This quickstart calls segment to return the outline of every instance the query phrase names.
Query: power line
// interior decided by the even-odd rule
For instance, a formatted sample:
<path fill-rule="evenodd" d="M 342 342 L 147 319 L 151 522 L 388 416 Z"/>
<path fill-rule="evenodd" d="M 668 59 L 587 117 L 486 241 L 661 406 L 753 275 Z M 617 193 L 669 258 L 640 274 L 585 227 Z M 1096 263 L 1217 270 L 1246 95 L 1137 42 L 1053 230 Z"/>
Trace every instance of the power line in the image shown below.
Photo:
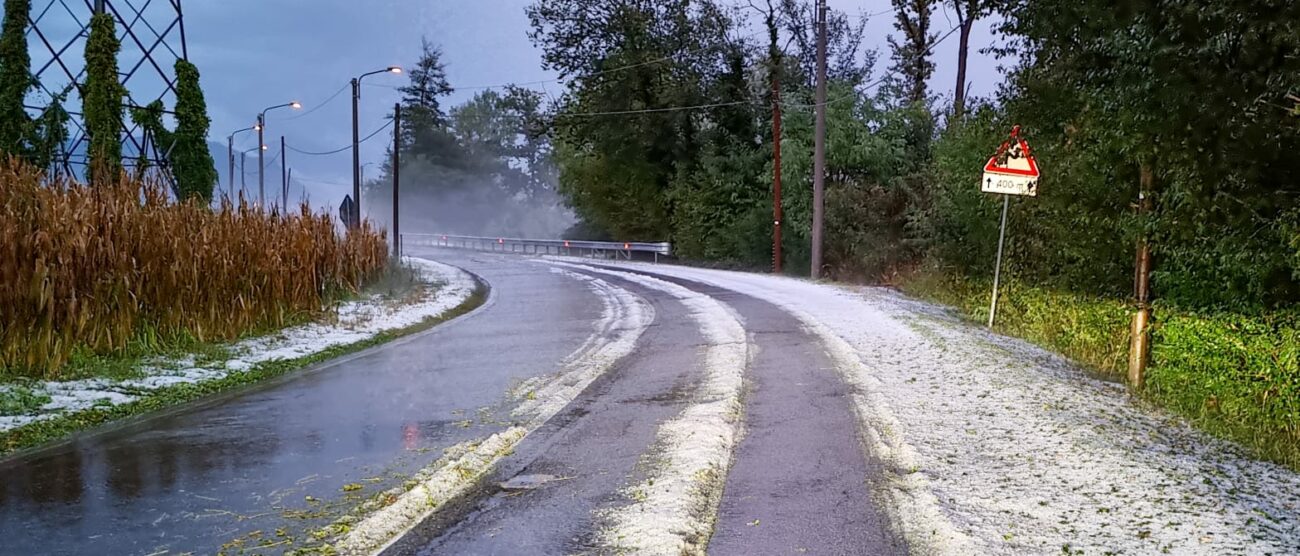
<path fill-rule="evenodd" d="M 833 99 L 826 101 L 826 104 L 834 104 L 851 97 L 856 96 L 861 92 L 869 91 L 876 87 L 880 86 L 896 75 L 898 71 L 890 71 L 875 81 L 865 85 L 860 92 L 856 88 L 848 94 L 838 96 Z M 957 31 L 958 27 L 954 27 L 942 36 L 924 52 L 927 56 L 935 53 L 935 49 Z M 782 103 L 783 107 L 788 108 L 816 108 L 816 103 L 810 104 L 788 104 Z"/>
<path fill-rule="evenodd" d="M 750 101 L 735 101 L 729 102 L 677 107 L 671 107 L 646 109 L 600 112 L 574 113 L 557 113 L 555 117 L 604 116 L 658 113 L 679 111 L 711 108 L 752 104 L 757 104 Z"/>
<path fill-rule="evenodd" d="M 857 14 L 850 14 L 844 13 L 845 17 L 861 19 L 867 19 L 887 14 L 893 13 L 894 9 L 891 8 L 877 12 L 864 14 L 861 13 Z"/>
<path fill-rule="evenodd" d="M 555 116 L 560 117 L 576 117 L 626 115 L 630 115 L 704 109 L 747 104 L 752 104 L 756 106 L 765 106 L 765 104 L 746 101 L 733 101 L 735 102 L 716 103 L 675 107 L 670 107 L 651 109 L 581 113 L 562 113 Z M 856 88 L 847 94 L 826 101 L 827 105 L 839 102 L 856 96 L 860 93 L 879 86 L 895 76 L 898 72 L 892 71 L 860 89 Z M 926 55 L 932 54 L 936 48 L 954 34 L 960 28 L 955 26 L 949 30 L 943 35 L 925 51 Z M 793 103 L 781 102 L 782 107 L 789 108 L 810 108 L 817 107 L 818 103 Z"/>
<path fill-rule="evenodd" d="M 345 146 L 334 150 L 322 152 L 313 152 L 300 150 L 291 146 L 286 145 L 286 148 L 296 153 L 311 156 L 326 156 L 340 153 L 348 150 L 352 148 L 352 143 Z M 359 143 L 364 143 L 377 135 L 392 126 L 393 121 L 390 119 L 387 123 L 364 138 L 359 140 Z"/>
<path fill-rule="evenodd" d="M 584 74 L 576 77 L 589 78 L 676 60 L 678 57 L 691 55 L 731 45 L 727 43 L 721 43 L 645 61 Z M 491 85 L 457 86 L 454 90 L 480 90 L 503 89 L 511 87 L 522 87 L 564 82 L 563 78 L 550 79 L 525 82 Z M 398 90 L 403 87 L 373 83 L 365 86 Z M 736 41 L 752 38 L 764 32 L 755 32 L 737 38 Z"/>
<path fill-rule="evenodd" d="M 350 84 L 345 83 L 341 88 L 324 101 L 318 104 L 311 109 L 298 115 L 288 118 L 286 118 L 282 121 L 292 121 L 304 118 L 321 109 L 337 98 L 340 95 L 348 88 Z"/>

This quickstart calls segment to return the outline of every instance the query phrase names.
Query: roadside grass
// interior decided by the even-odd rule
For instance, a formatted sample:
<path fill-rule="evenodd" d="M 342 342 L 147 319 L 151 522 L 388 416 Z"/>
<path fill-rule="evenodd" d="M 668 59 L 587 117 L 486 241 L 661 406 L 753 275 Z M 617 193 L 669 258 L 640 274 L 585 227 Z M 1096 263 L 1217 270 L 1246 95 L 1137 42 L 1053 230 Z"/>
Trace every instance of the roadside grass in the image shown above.
<path fill-rule="evenodd" d="M 440 315 L 407 327 L 382 332 L 366 340 L 346 345 L 332 347 L 314 354 L 295 359 L 270 361 L 258 364 L 245 371 L 232 373 L 220 379 L 190 384 L 180 384 L 142 393 L 143 397 L 126 404 L 92 408 L 33 423 L 0 433 L 0 458 L 18 451 L 37 447 L 66 437 L 75 433 L 124 419 L 141 416 L 220 393 L 251 385 L 345 355 L 353 353 L 422 331 L 472 311 L 486 300 L 486 286 L 480 283 L 472 295 L 462 304 Z M 114 373 L 129 377 L 128 368 L 138 369 L 144 355 L 118 360 L 93 360 L 84 367 L 86 373 Z M 195 359 L 206 357 L 221 360 L 223 346 L 207 344 L 196 346 Z"/>
<path fill-rule="evenodd" d="M 1001 284 L 996 329 L 1000 332 L 1019 337 L 1048 348 L 1084 365 L 1091 372 L 1109 380 L 1122 381 L 1126 375 L 1129 344 L 1129 308 L 1125 301 L 1028 286 L 1012 282 Z M 959 309 L 960 313 L 978 323 L 987 323 L 992 282 L 963 279 L 928 271 L 921 271 L 902 281 L 901 289 L 908 294 Z"/>
<path fill-rule="evenodd" d="M 1177 414 L 1212 435 L 1242 444 L 1255 456 L 1300 471 L 1300 310 L 1286 310 L 1265 314 L 1195 313 L 1157 304 L 1152 332 L 1152 354 L 1142 398 Z M 1027 286 L 1012 282 L 1005 287 L 999 301 L 997 331 L 1025 339 L 1070 358 L 1100 377 L 1123 382 L 1128 359 L 1130 308 L 1126 301 Z M 922 270 L 903 281 L 901 288 L 910 295 L 957 308 L 963 315 L 979 323 L 986 322 L 991 284 Z"/>
<path fill-rule="evenodd" d="M 0 391 L 0 416 L 10 416 L 30 414 L 51 401 L 50 396 L 33 392 L 30 388 L 20 385 L 14 385 Z"/>

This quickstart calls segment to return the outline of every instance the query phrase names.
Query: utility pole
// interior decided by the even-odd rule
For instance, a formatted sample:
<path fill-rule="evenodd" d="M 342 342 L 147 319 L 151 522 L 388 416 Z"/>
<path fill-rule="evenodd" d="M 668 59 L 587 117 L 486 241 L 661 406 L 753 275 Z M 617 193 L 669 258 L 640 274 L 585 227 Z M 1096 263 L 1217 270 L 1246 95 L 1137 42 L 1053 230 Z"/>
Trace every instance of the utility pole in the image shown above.
<path fill-rule="evenodd" d="M 267 148 L 264 142 L 265 118 L 266 112 L 281 108 L 291 108 L 296 110 L 301 108 L 301 104 L 295 100 L 290 102 L 269 107 L 261 111 L 258 115 L 256 129 L 258 133 L 258 149 L 259 155 L 258 159 L 259 203 L 259 207 L 263 206 L 265 202 L 265 179 L 264 155 Z"/>
<path fill-rule="evenodd" d="M 353 141 L 352 145 L 353 161 L 353 219 L 354 225 L 359 225 L 361 221 L 361 176 L 359 150 L 359 104 L 362 80 L 366 77 L 382 73 L 400 74 L 403 70 L 398 66 L 390 66 L 385 69 L 369 72 L 356 77 L 351 80 L 352 94 L 352 129 Z"/>
<path fill-rule="evenodd" d="M 287 170 L 285 137 L 281 136 L 280 140 L 281 148 L 280 156 L 282 175 L 282 200 L 281 209 L 286 216 L 288 212 L 287 201 L 288 185 Z"/>
<path fill-rule="evenodd" d="M 229 187 L 228 193 L 233 195 L 235 190 L 235 178 L 234 173 L 235 163 L 235 159 L 233 151 L 233 134 L 228 136 L 228 165 Z"/>
<path fill-rule="evenodd" d="M 781 51 L 778 44 L 778 32 L 776 24 L 776 11 L 769 0 L 766 18 L 770 41 L 769 45 L 770 73 L 772 92 L 773 157 L 774 167 L 773 200 L 774 225 L 773 232 L 773 272 L 780 275 L 783 271 L 782 240 L 783 209 L 782 205 L 781 164 L 782 133 L 781 88 L 780 75 L 782 63 Z"/>
<path fill-rule="evenodd" d="M 352 92 L 352 145 L 353 167 L 353 220 L 354 226 L 360 222 L 360 203 L 361 199 L 360 190 L 361 179 L 360 174 L 359 145 L 359 118 L 360 78 L 353 78 L 351 82 Z"/>
<path fill-rule="evenodd" d="M 246 194 L 246 151 L 241 151 L 240 156 L 240 200 L 243 201 Z"/>
<path fill-rule="evenodd" d="M 827 54 L 827 9 L 826 0 L 817 0 L 817 66 L 814 173 L 813 180 L 813 210 L 811 258 L 811 278 L 821 279 L 823 262 L 824 190 L 826 169 L 826 152 Z"/>
<path fill-rule="evenodd" d="M 782 225 L 783 215 L 781 173 L 781 145 L 782 141 L 780 96 L 781 88 L 779 77 L 773 76 L 773 100 L 774 170 L 773 200 L 774 204 L 774 228 L 773 242 L 774 257 L 773 272 L 780 275 L 783 271 L 782 244 Z"/>
<path fill-rule="evenodd" d="M 1135 294 L 1137 309 L 1132 319 L 1129 369 L 1128 376 L 1131 387 L 1139 390 L 1144 386 L 1145 372 L 1148 363 L 1149 349 L 1149 326 L 1151 315 L 1150 296 L 1150 276 L 1152 268 L 1150 237 L 1145 232 L 1137 245 L 1135 265 Z M 1138 212 L 1141 217 L 1149 217 L 1153 208 L 1154 171 L 1149 160 L 1143 160 L 1140 165 L 1140 186 Z"/>
<path fill-rule="evenodd" d="M 400 166 L 401 138 L 401 103 L 396 103 L 394 110 L 394 137 L 392 166 L 393 184 L 393 205 L 392 230 L 394 246 L 393 250 L 394 256 L 400 263 L 401 253 L 400 216 Z"/>
<path fill-rule="evenodd" d="M 257 122 L 258 142 L 258 172 L 259 194 L 258 205 L 259 209 L 263 207 L 265 198 L 264 183 L 264 156 L 266 148 L 264 141 L 264 113 L 259 113 Z"/>

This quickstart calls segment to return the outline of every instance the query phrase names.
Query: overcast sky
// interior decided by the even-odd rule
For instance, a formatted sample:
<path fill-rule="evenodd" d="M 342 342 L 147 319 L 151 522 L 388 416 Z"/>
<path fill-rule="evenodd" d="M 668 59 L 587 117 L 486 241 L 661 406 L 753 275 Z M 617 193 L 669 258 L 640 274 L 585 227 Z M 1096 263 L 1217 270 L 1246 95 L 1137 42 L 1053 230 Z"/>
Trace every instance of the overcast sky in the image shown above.
<path fill-rule="evenodd" d="M 539 52 L 527 37 L 528 22 L 523 10 L 531 0 L 202 0 L 185 2 L 189 56 L 201 71 L 213 124 L 210 140 L 224 144 L 229 132 L 251 125 L 262 108 L 296 99 L 304 104 L 302 111 L 277 110 L 268 115 L 267 143 L 277 146 L 282 133 L 289 144 L 305 151 L 323 152 L 346 146 L 350 143 L 350 106 L 347 85 L 350 77 L 393 64 L 409 66 L 417 59 L 422 36 L 443 48 L 451 84 L 462 88 L 551 79 L 555 76 L 541 69 Z M 334 156 L 310 157 L 289 153 L 295 177 L 307 183 L 314 204 L 337 203 L 350 188 L 350 155 L 345 151 Z M 399 94 L 387 86 L 405 85 L 405 76 L 381 75 L 368 77 L 363 92 L 361 125 L 363 136 L 383 124 Z M 974 36 L 970 78 L 976 96 L 995 91 L 1000 77 L 993 60 L 976 52 L 992 41 L 987 23 L 978 26 Z M 955 35 L 936 50 L 937 71 L 931 87 L 948 102 L 952 93 L 957 43 Z M 879 76 L 888 62 L 886 35 L 893 32 L 891 13 L 869 18 L 866 43 L 880 51 Z M 831 7 L 855 15 L 876 14 L 890 10 L 889 0 L 830 0 Z M 362 147 L 363 164 L 380 160 L 390 135 L 383 132 Z M 932 27 L 941 35 L 951 28 L 950 19 L 937 13 Z M 251 150 L 257 143 L 252 133 L 239 138 L 236 145 Z M 469 98 L 476 90 L 461 90 L 451 99 L 453 105 Z M 558 94 L 563 84 L 552 83 L 533 87 Z"/>

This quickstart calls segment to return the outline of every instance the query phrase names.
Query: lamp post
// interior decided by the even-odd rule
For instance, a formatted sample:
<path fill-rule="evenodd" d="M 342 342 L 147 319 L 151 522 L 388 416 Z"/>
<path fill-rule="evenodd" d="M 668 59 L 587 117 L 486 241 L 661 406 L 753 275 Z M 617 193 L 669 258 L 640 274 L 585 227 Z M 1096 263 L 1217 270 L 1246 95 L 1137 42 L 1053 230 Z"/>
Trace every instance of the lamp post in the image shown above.
<path fill-rule="evenodd" d="M 360 86 L 363 79 L 368 76 L 384 73 L 400 74 L 403 70 L 397 66 L 391 66 L 384 69 L 365 73 L 351 80 L 352 94 L 353 174 L 354 225 L 359 224 L 361 212 L 360 207 L 360 188 L 361 184 L 360 171 L 359 146 L 359 103 L 361 92 Z"/>
<path fill-rule="evenodd" d="M 232 195 L 235 190 L 235 178 L 234 174 L 235 162 L 235 158 L 233 150 L 235 136 L 244 132 L 256 130 L 259 126 L 255 125 L 250 127 L 241 129 L 233 132 L 228 136 L 228 166 L 229 186 L 228 193 Z"/>
<path fill-rule="evenodd" d="M 246 154 L 258 149 L 254 148 L 241 151 L 240 156 L 240 180 L 241 202 L 246 201 L 246 197 L 243 196 L 246 191 L 246 179 L 247 175 L 246 168 Z"/>
<path fill-rule="evenodd" d="M 265 192 L 264 181 L 264 154 L 266 147 L 264 142 L 265 120 L 265 116 L 266 112 L 276 109 L 289 107 L 295 109 L 301 108 L 301 104 L 296 101 L 283 104 L 272 106 L 265 109 L 260 112 L 257 117 L 257 124 L 255 128 L 258 134 L 259 155 L 258 160 L 259 170 L 258 174 L 259 178 L 259 209 L 264 203 Z"/>

